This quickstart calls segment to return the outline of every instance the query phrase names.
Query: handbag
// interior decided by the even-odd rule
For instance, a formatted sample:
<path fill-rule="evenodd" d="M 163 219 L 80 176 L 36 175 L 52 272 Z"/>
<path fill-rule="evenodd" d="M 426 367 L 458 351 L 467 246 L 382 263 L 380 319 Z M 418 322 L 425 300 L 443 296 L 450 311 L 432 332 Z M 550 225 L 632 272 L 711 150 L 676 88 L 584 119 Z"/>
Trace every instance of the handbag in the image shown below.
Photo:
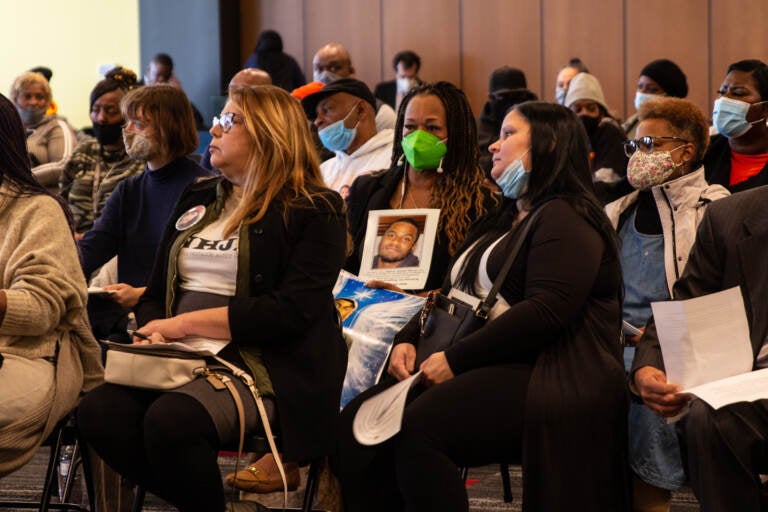
<path fill-rule="evenodd" d="M 287 481 L 282 461 L 277 448 L 262 398 L 249 374 L 231 363 L 209 352 L 190 352 L 160 345 L 131 345 L 102 341 L 108 348 L 107 352 L 104 377 L 106 382 L 131 387 L 164 391 L 174 389 L 189 383 L 198 378 L 203 377 L 217 390 L 228 390 L 235 404 L 239 423 L 239 443 L 234 473 L 238 471 L 240 456 L 243 452 L 245 436 L 245 419 L 244 406 L 239 393 L 232 382 L 232 376 L 241 380 L 248 388 L 256 404 L 262 425 L 272 453 L 276 461 L 283 485 L 284 501 L 283 506 L 284 510 L 287 503 Z M 219 368 L 209 367 L 205 357 L 211 357 L 230 371 L 231 375 Z"/>
<path fill-rule="evenodd" d="M 497 301 L 497 295 L 529 231 L 534 219 L 545 205 L 541 205 L 523 221 L 518 229 L 522 229 L 520 236 L 505 261 L 487 296 L 474 307 L 467 303 L 458 299 L 439 292 L 431 292 L 420 314 L 419 321 L 420 329 L 419 338 L 416 348 L 416 368 L 432 354 L 446 349 L 456 341 L 479 329 L 487 322 L 489 313 Z"/>
<path fill-rule="evenodd" d="M 148 349 L 149 345 L 136 346 L 109 342 L 105 342 L 109 349 L 106 354 L 105 375 L 105 381 L 109 383 L 145 389 L 168 390 L 175 389 L 192 381 L 202 374 L 207 366 L 206 360 L 197 353 L 161 348 L 154 348 Z"/>

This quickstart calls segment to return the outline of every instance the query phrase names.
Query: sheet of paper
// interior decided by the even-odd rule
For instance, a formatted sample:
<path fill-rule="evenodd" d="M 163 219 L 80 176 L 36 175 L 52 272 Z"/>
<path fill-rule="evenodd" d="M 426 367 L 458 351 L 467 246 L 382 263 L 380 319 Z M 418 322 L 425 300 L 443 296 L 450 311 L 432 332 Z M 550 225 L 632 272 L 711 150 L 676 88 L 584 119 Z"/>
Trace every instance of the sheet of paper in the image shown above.
<path fill-rule="evenodd" d="M 92 286 L 87 289 L 88 295 L 108 296 L 115 293 L 115 290 L 107 290 L 101 287 L 96 287 Z"/>
<path fill-rule="evenodd" d="M 653 302 L 652 308 L 662 351 L 668 382 L 678 384 L 685 389 L 728 377 L 751 371 L 753 363 L 753 355 L 749 335 L 749 329 L 742 297 L 738 286 L 724 291 L 683 301 Z"/>
<path fill-rule="evenodd" d="M 212 356 L 216 354 L 208 350 L 190 346 L 183 342 L 175 341 L 177 342 L 159 343 L 140 345 L 131 345 L 132 348 L 150 351 L 161 351 L 176 350 L 180 352 L 185 352 L 195 354 L 202 356 Z M 125 344 L 116 343 L 108 340 L 101 340 L 101 342 L 108 346 L 124 347 Z"/>
<path fill-rule="evenodd" d="M 750 402 L 760 399 L 768 399 L 768 368 L 756 371 L 745 373 L 693 387 L 685 389 L 684 393 L 693 394 L 706 402 L 715 409 L 729 404 L 743 401 Z"/>
<path fill-rule="evenodd" d="M 361 444 L 368 446 L 379 444 L 391 438 L 401 430 L 402 420 L 407 395 L 409 391 L 421 378 L 420 371 L 380 393 L 365 400 L 358 411 L 353 421 L 353 433 L 357 441 Z"/>

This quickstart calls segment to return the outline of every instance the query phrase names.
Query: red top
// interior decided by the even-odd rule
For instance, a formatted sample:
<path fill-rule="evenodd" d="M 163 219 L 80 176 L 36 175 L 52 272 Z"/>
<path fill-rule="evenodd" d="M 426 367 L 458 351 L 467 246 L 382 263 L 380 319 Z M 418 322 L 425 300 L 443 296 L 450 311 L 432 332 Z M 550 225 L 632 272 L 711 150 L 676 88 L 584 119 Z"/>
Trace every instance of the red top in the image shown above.
<path fill-rule="evenodd" d="M 743 154 L 731 151 L 731 168 L 729 185 L 732 186 L 748 179 L 760 173 L 768 161 L 768 153 L 756 154 Z"/>

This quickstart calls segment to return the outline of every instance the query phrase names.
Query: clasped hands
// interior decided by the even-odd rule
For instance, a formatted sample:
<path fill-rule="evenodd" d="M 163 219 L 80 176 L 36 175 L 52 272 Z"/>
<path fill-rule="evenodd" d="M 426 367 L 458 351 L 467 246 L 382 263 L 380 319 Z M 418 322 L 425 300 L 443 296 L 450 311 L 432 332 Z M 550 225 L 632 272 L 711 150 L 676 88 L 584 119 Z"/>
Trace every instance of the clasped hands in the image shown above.
<path fill-rule="evenodd" d="M 411 376 L 415 369 L 416 353 L 416 349 L 414 345 L 409 343 L 403 343 L 394 346 L 392 352 L 388 372 L 399 381 L 401 381 Z M 451 369 L 444 352 L 441 351 L 433 354 L 420 364 L 419 368 L 422 372 L 423 376 L 423 382 L 428 386 L 440 383 L 449 380 L 455 376 Z"/>
<path fill-rule="evenodd" d="M 668 383 L 665 372 L 651 366 L 644 366 L 637 370 L 634 375 L 634 383 L 637 390 L 644 403 L 656 414 L 663 417 L 673 417 L 679 414 L 691 399 L 690 395 L 678 393 L 683 389 L 678 385 Z"/>

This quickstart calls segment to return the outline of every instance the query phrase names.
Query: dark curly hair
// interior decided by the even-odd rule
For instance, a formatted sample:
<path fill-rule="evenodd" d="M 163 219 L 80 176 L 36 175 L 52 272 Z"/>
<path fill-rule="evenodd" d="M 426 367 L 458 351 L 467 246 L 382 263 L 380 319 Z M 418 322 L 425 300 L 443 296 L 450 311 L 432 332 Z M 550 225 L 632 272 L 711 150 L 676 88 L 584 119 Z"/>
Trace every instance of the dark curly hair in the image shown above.
<path fill-rule="evenodd" d="M 448 250 L 452 254 L 456 251 L 467 234 L 470 224 L 470 211 L 477 217 L 485 213 L 485 196 L 483 185 L 484 175 L 478 163 L 479 152 L 475 119 L 465 93 L 449 82 L 442 81 L 434 83 L 424 83 L 411 90 L 403 99 L 399 108 L 395 130 L 391 168 L 402 166 L 404 172 L 407 165 L 404 161 L 401 143 L 405 114 L 408 105 L 415 96 L 432 95 L 438 98 L 445 108 L 448 137 L 446 142 L 447 150 L 442 163 L 443 172 L 438 174 L 432 193 L 431 207 L 440 209 L 439 229 L 445 233 L 449 242 Z"/>

